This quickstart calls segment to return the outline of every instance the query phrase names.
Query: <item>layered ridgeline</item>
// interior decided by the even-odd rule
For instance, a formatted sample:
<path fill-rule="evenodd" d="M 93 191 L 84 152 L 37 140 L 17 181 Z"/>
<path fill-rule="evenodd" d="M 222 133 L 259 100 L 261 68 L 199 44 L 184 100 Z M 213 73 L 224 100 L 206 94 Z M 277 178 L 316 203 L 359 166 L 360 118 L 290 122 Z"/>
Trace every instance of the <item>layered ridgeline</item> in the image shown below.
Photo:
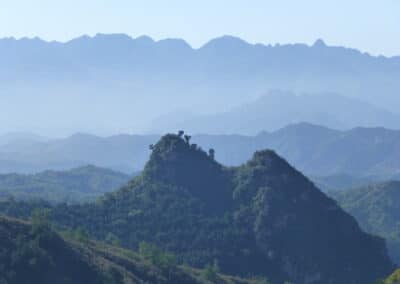
<path fill-rule="evenodd" d="M 35 174 L 0 174 L 0 199 L 5 199 L 11 197 L 18 200 L 41 199 L 51 202 L 64 202 L 68 203 L 89 201 L 95 199 L 100 195 L 104 193 L 109 192 L 118 188 L 127 182 L 132 176 L 111 170 L 92 166 L 86 166 L 65 171 L 47 171 Z"/>
<path fill-rule="evenodd" d="M 167 129 L 185 129 L 193 133 L 255 135 L 263 131 L 274 131 L 291 124 L 304 122 L 316 124 L 329 128 L 345 130 L 357 127 L 373 127 L 382 126 L 389 128 L 397 129 L 400 123 L 400 115 L 361 101 L 331 93 L 307 94 L 297 94 L 292 92 L 278 91 L 270 91 L 263 96 L 234 108 L 207 115 L 199 115 L 174 111 L 169 114 L 161 116 L 151 123 L 150 133 L 162 133 Z"/>
<path fill-rule="evenodd" d="M 245 162 L 255 151 L 268 148 L 273 150 L 286 159 L 299 170 L 328 189 L 342 189 L 346 187 L 362 184 L 377 180 L 400 179 L 400 131 L 381 128 L 355 128 L 344 132 L 306 123 L 300 123 L 287 126 L 274 132 L 263 132 L 255 136 L 233 135 L 194 135 L 192 141 L 208 148 L 214 148 L 217 154 L 216 159 L 224 165 L 236 166 Z M 12 172 L 29 173 L 52 169 L 58 170 L 91 164 L 131 174 L 136 171 L 141 171 L 149 157 L 148 145 L 158 139 L 160 135 L 118 135 L 107 137 L 102 137 L 85 134 L 78 134 L 62 139 L 44 141 L 36 141 L 29 137 L 0 146 L 0 172 L 7 173 Z"/>
<path fill-rule="evenodd" d="M 380 236 L 386 239 L 390 254 L 396 263 L 400 265 L 400 181 L 389 181 L 356 188 L 343 191 L 328 192 L 330 195 L 335 198 L 342 207 L 353 216 L 354 216 L 362 228 L 366 231 Z"/>
<path fill-rule="evenodd" d="M 194 144 L 190 144 L 190 137 L 183 138 L 178 135 L 168 134 L 152 147 L 151 156 L 142 174 L 118 191 L 107 195 L 96 203 L 70 206 L 60 206 L 52 209 L 52 217 L 60 226 L 72 228 L 85 227 L 93 237 L 104 240 L 117 239 L 123 247 L 137 248 L 140 242 L 145 241 L 177 255 L 178 261 L 198 267 L 217 262 L 222 271 L 229 274 L 267 276 L 274 283 L 282 283 L 285 279 L 297 283 L 372 283 L 391 273 L 393 268 L 382 239 L 367 234 L 361 231 L 355 220 L 321 192 L 305 177 L 272 151 L 257 151 L 250 161 L 239 167 L 227 168 L 215 161 L 213 149 L 206 153 Z M 17 211 L 8 208 L 8 213 L 15 215 L 21 214 L 21 206 L 17 206 Z"/>
<path fill-rule="evenodd" d="M 49 284 L 57 283 L 66 284 L 119 284 L 142 283 L 162 283 L 205 284 L 214 282 L 232 284 L 255 284 L 264 282 L 253 280 L 247 280 L 221 275 L 212 269 L 201 271 L 186 267 L 180 267 L 175 264 L 173 256 L 165 253 L 147 244 L 142 244 L 139 253 L 100 243 L 89 240 L 82 232 L 74 236 L 70 234 L 61 235 L 53 231 L 47 224 L 36 217 L 32 224 L 14 219 L 0 217 L 0 284 L 30 284 L 34 283 Z"/>
<path fill-rule="evenodd" d="M 400 81 L 400 57 L 387 58 L 371 56 L 356 50 L 339 47 L 328 46 L 320 39 L 311 46 L 303 44 L 275 45 L 251 44 L 241 39 L 229 36 L 213 39 L 198 49 L 194 49 L 181 39 L 170 39 L 155 41 L 147 36 L 132 38 L 126 35 L 113 34 L 109 35 L 100 34 L 93 37 L 84 36 L 65 43 L 44 41 L 37 38 L 16 40 L 12 38 L 0 39 L 0 82 L 6 103 L 0 105 L 1 132 L 12 131 L 16 129 L 40 131 L 45 134 L 63 135 L 78 130 L 99 133 L 110 133 L 116 129 L 140 131 L 154 118 L 168 111 L 182 114 L 180 110 L 195 109 L 201 114 L 226 111 L 228 107 L 247 102 L 268 90 L 279 89 L 291 90 L 297 93 L 321 93 L 332 92 L 359 99 L 380 107 L 398 113 Z M 285 112 L 293 106 L 289 101 L 288 105 L 279 105 L 280 122 L 284 117 L 291 118 L 293 114 Z M 357 115 L 347 117 L 346 123 L 355 124 L 359 119 L 360 108 L 365 111 L 364 107 L 351 108 Z M 330 108 L 345 114 L 335 103 Z M 174 100 L 174 108 L 166 109 L 166 105 Z M 103 120 L 103 113 L 109 114 L 109 119 Z M 311 115 L 318 108 L 308 108 Z M 341 121 L 341 114 L 333 117 Z M 38 124 L 47 126 L 38 130 Z M 43 109 L 43 104 L 53 106 Z M 326 116 L 318 115 L 326 122 Z M 248 118 L 240 117 L 244 122 Z M 301 105 L 309 105 L 306 101 Z"/>

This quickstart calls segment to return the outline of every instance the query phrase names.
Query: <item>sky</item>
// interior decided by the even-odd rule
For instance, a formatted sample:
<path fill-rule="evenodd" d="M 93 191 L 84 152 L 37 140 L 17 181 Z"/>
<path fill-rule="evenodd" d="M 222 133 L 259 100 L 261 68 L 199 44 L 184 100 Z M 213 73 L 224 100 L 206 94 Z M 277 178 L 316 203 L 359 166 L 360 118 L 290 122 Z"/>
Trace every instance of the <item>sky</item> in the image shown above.
<path fill-rule="evenodd" d="M 83 34 L 92 35 L 99 33 L 125 33 L 135 37 L 142 35 L 149 35 L 155 39 L 174 38 L 183 38 L 194 47 L 198 47 L 213 38 L 223 35 L 238 36 L 252 43 L 281 44 L 298 42 L 311 44 L 320 37 L 329 45 L 338 45 L 356 48 L 374 55 L 400 55 L 400 0 L 273 0 L 157 0 L 0 0 L 0 37 L 38 37 L 48 40 L 66 41 Z"/>

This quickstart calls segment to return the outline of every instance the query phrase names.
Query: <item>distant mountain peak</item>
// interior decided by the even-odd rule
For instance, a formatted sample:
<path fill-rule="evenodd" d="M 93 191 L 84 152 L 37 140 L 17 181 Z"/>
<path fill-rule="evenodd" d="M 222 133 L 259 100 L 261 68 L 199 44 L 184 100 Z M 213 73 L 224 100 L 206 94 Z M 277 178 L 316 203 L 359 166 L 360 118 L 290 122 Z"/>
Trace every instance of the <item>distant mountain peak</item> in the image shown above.
<path fill-rule="evenodd" d="M 223 35 L 225 36 L 218 37 L 209 41 L 200 48 L 201 49 L 221 49 L 239 47 L 243 47 L 250 46 L 252 45 L 242 39 L 241 38 L 228 35 Z"/>
<path fill-rule="evenodd" d="M 326 47 L 327 47 L 326 43 L 321 39 L 318 39 L 314 42 L 313 47 L 319 48 Z"/>
<path fill-rule="evenodd" d="M 151 44 L 155 43 L 154 39 L 151 37 L 146 35 L 142 35 L 140 36 L 135 38 L 134 40 L 137 42 L 149 44 Z"/>

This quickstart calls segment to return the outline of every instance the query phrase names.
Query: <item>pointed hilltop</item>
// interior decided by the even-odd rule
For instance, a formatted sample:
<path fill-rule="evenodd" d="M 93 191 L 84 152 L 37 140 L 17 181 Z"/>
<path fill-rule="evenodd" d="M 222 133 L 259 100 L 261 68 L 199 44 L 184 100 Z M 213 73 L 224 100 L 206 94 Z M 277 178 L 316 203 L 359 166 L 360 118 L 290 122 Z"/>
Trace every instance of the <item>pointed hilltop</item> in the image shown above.
<path fill-rule="evenodd" d="M 69 227 L 85 227 L 96 239 L 106 239 L 112 234 L 124 247 L 135 248 L 143 241 L 155 244 L 165 250 L 176 254 L 179 262 L 201 267 L 217 262 L 222 272 L 244 276 L 255 275 L 267 277 L 274 283 L 292 282 L 301 284 L 326 283 L 334 284 L 351 283 L 373 283 L 389 274 L 394 268 L 382 239 L 364 233 L 353 218 L 342 210 L 334 201 L 326 196 L 311 182 L 285 160 L 271 150 L 257 151 L 247 163 L 237 167 L 226 167 L 214 161 L 214 156 L 219 154 L 212 151 L 207 152 L 191 142 L 189 137 L 181 133 L 164 135 L 155 145 L 150 145 L 151 155 L 142 174 L 118 191 L 107 195 L 94 204 L 53 208 L 53 218 L 59 225 Z"/>
<path fill-rule="evenodd" d="M 151 147 L 152 151 L 150 158 L 146 165 L 142 176 L 145 182 L 167 185 L 171 185 L 185 190 L 193 196 L 202 200 L 207 207 L 213 211 L 223 212 L 225 209 L 230 207 L 231 199 L 231 183 L 229 174 L 224 167 L 214 160 L 212 149 L 205 151 L 196 144 L 191 143 L 189 135 L 182 134 L 168 134 L 162 137 L 157 144 Z"/>

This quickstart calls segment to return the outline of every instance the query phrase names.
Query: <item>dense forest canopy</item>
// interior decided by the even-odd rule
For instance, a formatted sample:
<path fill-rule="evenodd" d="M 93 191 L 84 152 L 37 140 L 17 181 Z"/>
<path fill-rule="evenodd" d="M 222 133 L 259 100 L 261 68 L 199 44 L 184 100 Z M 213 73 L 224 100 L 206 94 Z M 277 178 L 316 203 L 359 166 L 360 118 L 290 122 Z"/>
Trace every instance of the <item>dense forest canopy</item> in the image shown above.
<path fill-rule="evenodd" d="M 388 182 L 374 183 L 368 185 L 340 191 L 329 192 L 330 195 L 337 200 L 340 205 L 348 212 L 357 219 L 360 225 L 365 231 L 385 238 L 389 249 L 389 253 L 397 264 L 400 265 L 400 181 L 389 181 Z"/>
<path fill-rule="evenodd" d="M 252 279 L 247 280 L 220 274 L 217 265 L 208 267 L 204 270 L 194 269 L 188 266 L 178 266 L 173 255 L 163 251 L 153 245 L 141 243 L 140 248 L 137 252 L 120 248 L 116 246 L 90 240 L 84 230 L 66 231 L 58 233 L 53 230 L 47 220 L 44 212 L 39 210 L 34 212 L 30 223 L 14 219 L 0 217 L 0 284 L 30 284 L 34 283 L 49 284 L 57 283 L 66 284 L 121 284 L 144 283 L 159 283 L 206 284 L 210 283 L 231 284 L 262 284 L 269 283 L 266 278 Z"/>

